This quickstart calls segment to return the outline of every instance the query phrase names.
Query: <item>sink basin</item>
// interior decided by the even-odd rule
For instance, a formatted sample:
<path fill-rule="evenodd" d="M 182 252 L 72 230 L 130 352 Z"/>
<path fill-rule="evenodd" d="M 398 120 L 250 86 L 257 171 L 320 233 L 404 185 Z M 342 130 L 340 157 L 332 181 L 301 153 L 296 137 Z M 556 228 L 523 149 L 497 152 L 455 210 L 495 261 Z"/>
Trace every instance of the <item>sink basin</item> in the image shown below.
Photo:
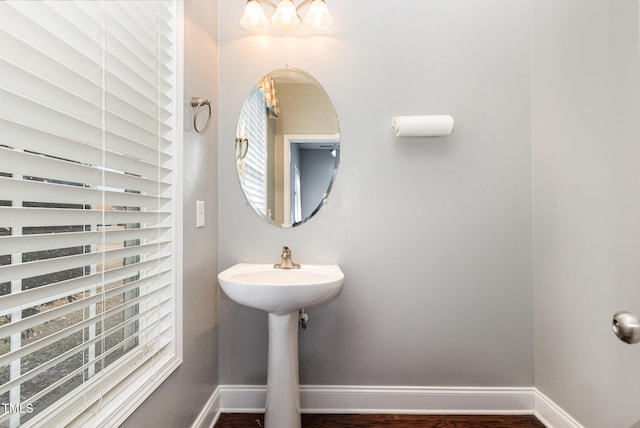
<path fill-rule="evenodd" d="M 301 428 L 300 403 L 298 377 L 298 330 L 299 310 L 329 301 L 341 290 L 345 276 L 337 265 L 301 265 L 300 269 L 275 269 L 273 264 L 259 264 L 239 263 L 218 274 L 219 283 L 226 294 L 237 303 L 268 312 L 268 347 L 267 388 L 265 410 L 265 428 Z"/>
<path fill-rule="evenodd" d="M 344 274 L 337 265 L 313 265 L 307 264 L 301 265 L 300 269 L 275 269 L 273 264 L 262 264 L 240 263 L 222 272 L 217 276 L 223 290 L 231 299 L 240 304 L 278 315 L 283 315 L 329 301 L 340 291 L 344 280 Z"/>

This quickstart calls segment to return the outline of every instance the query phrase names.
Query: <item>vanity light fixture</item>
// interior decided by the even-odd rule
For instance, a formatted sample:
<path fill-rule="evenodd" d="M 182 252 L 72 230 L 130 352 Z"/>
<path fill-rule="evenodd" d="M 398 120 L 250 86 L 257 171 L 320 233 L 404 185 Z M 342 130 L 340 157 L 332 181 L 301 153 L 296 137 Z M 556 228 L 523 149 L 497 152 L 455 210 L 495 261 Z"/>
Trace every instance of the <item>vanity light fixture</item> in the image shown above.
<path fill-rule="evenodd" d="M 278 28 L 286 30 L 293 30 L 299 27 L 302 23 L 298 14 L 301 8 L 310 3 L 308 11 L 304 19 L 305 24 L 315 30 L 320 31 L 327 29 L 332 25 L 333 19 L 329 13 L 325 0 L 303 0 L 297 7 L 292 0 L 279 0 L 277 5 L 270 0 L 247 0 L 242 18 L 241 17 L 240 23 L 244 28 L 255 31 L 265 29 L 268 23 L 263 6 L 265 4 L 274 8 L 275 11 L 271 19 L 271 23 Z"/>

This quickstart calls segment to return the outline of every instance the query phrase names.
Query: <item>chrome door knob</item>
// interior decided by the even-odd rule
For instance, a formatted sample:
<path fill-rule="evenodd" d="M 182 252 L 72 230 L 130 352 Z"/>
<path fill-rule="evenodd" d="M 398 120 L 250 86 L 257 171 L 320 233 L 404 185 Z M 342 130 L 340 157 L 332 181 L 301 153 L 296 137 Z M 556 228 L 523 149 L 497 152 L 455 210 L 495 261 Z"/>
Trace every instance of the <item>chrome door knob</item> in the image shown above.
<path fill-rule="evenodd" d="M 632 344 L 640 342 L 640 319 L 633 314 L 625 311 L 620 311 L 614 314 L 612 328 L 615 335 L 621 340 L 627 343 Z"/>

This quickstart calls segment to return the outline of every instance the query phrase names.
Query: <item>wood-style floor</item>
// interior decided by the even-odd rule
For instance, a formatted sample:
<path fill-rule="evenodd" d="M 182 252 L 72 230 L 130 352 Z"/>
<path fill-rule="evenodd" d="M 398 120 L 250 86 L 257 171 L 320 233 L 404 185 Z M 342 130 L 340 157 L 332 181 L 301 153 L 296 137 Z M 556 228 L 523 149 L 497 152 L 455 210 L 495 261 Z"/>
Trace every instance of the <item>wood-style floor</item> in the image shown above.
<path fill-rule="evenodd" d="M 464 415 L 387 415 L 319 414 L 302 414 L 302 428 L 545 428 L 543 424 L 532 415 L 514 416 Z M 264 414 L 221 414 L 214 428 L 259 428 L 264 426 Z"/>

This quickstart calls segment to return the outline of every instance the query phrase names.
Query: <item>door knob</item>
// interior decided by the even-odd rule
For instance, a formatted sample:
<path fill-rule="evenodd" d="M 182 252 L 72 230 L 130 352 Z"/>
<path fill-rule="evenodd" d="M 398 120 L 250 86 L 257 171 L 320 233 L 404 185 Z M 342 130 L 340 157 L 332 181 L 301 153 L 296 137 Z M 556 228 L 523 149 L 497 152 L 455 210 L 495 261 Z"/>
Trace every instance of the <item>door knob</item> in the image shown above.
<path fill-rule="evenodd" d="M 632 344 L 640 342 L 640 319 L 633 314 L 625 311 L 620 311 L 614 314 L 612 328 L 615 335 L 621 340 L 627 343 Z"/>

